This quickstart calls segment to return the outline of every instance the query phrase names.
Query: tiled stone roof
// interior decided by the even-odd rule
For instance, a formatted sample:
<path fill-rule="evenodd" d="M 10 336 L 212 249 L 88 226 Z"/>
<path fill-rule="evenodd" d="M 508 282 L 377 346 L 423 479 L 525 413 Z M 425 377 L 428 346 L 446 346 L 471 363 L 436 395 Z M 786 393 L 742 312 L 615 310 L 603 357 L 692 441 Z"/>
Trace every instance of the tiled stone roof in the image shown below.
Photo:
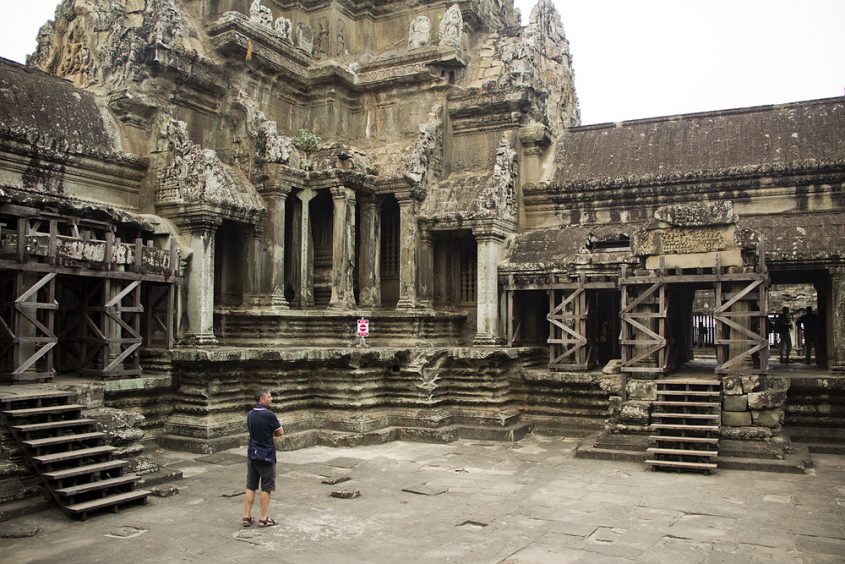
<path fill-rule="evenodd" d="M 563 136 L 557 149 L 555 178 L 552 183 L 553 190 L 612 184 L 640 183 L 651 178 L 668 182 L 754 172 L 798 167 L 805 169 L 818 164 L 845 163 L 845 97 L 657 118 L 573 128 Z"/>
<path fill-rule="evenodd" d="M 24 66 L 0 57 L 0 130 L 28 137 L 30 142 L 64 152 L 95 154 L 112 154 L 120 152 L 114 140 L 109 133 L 93 94 L 75 87 L 69 81 Z"/>

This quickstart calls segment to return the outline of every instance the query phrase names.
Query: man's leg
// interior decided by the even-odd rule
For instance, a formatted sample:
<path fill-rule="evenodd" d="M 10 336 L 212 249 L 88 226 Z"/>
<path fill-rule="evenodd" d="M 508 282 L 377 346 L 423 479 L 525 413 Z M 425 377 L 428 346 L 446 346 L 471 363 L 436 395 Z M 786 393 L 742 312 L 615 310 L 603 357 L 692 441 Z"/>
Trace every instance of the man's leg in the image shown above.
<path fill-rule="evenodd" d="M 244 505 L 244 519 L 248 519 L 250 518 L 255 499 L 255 490 L 251 490 L 247 489 L 245 492 Z"/>
<path fill-rule="evenodd" d="M 268 516 L 270 500 L 271 496 L 271 492 L 262 491 L 260 494 L 259 504 L 260 502 L 259 517 L 259 521 L 266 521 Z"/>

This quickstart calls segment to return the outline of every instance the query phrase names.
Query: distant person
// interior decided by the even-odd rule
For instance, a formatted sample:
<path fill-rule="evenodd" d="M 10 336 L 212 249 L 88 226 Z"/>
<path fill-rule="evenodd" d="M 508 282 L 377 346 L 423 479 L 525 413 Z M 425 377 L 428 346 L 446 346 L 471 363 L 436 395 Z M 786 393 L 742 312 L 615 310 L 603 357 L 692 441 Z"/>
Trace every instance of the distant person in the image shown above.
<path fill-rule="evenodd" d="M 278 523 L 268 516 L 271 493 L 275 489 L 276 453 L 274 437 L 283 437 L 283 430 L 277 417 L 269 408 L 272 402 L 272 396 L 269 388 L 259 388 L 254 395 L 256 404 L 246 417 L 249 436 L 246 487 L 244 507 L 243 527 L 249 527 L 255 522 L 251 514 L 257 489 L 261 488 L 258 525 L 264 527 L 274 526 Z"/>
<path fill-rule="evenodd" d="M 774 326 L 774 331 L 779 337 L 780 364 L 790 363 L 789 357 L 792 349 L 791 330 L 792 325 L 788 307 L 783 307 L 781 312 L 777 317 Z"/>
<path fill-rule="evenodd" d="M 797 319 L 797 324 L 802 330 L 804 337 L 805 359 L 805 364 L 811 364 L 811 351 L 815 348 L 816 358 L 818 361 L 818 347 L 817 343 L 818 335 L 818 315 L 813 312 L 812 307 L 807 306 L 804 313 Z"/>
<path fill-rule="evenodd" d="M 699 323 L 698 332 L 698 348 L 703 348 L 705 345 L 705 338 L 707 329 L 706 325 L 703 321 Z"/>

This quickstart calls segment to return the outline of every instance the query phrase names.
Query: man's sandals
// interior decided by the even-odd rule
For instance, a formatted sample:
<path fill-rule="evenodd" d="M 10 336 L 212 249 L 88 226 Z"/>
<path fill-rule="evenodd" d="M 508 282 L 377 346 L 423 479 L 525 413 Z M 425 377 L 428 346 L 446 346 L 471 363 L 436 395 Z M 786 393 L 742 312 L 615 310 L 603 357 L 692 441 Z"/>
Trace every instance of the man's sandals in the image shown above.
<path fill-rule="evenodd" d="M 258 520 L 258 525 L 261 527 L 270 527 L 274 526 L 278 524 L 276 520 L 268 517 L 268 519 Z M 243 517 L 242 522 L 244 528 L 250 527 L 256 522 L 252 516 L 247 517 Z"/>
<path fill-rule="evenodd" d="M 277 521 L 275 519 L 271 518 L 267 517 L 269 518 L 263 520 L 259 520 L 258 523 L 260 527 L 271 527 L 277 525 Z"/>

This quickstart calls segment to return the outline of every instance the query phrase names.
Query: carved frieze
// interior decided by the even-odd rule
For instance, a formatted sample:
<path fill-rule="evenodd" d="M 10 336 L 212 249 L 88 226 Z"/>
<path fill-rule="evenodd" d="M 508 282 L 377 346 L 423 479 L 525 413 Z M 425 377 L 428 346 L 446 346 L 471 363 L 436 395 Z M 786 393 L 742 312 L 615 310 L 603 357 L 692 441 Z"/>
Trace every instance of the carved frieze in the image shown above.
<path fill-rule="evenodd" d="M 446 12 L 441 20 L 439 29 L 440 33 L 439 46 L 443 47 L 462 48 L 463 36 L 463 20 L 460 8 L 457 4 L 453 4 Z"/>

